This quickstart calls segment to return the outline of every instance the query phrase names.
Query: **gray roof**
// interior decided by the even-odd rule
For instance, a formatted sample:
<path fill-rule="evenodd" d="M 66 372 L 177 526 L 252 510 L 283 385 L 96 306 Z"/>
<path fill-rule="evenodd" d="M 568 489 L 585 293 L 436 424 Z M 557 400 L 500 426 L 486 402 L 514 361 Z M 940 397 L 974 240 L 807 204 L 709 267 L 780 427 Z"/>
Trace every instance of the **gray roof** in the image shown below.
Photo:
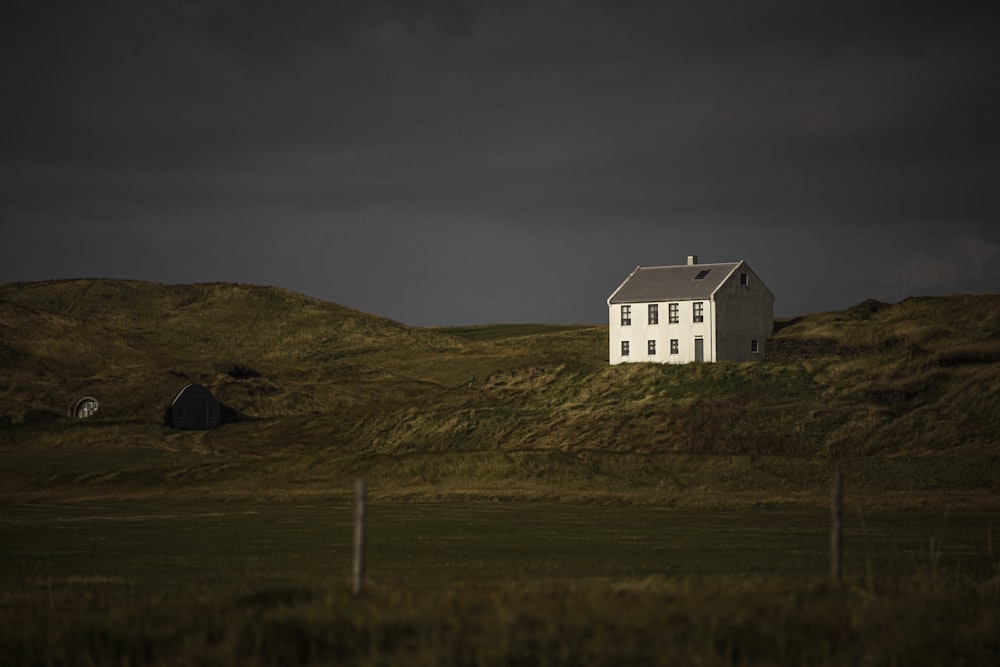
<path fill-rule="evenodd" d="M 725 280 L 742 262 L 650 267 L 637 267 L 608 299 L 608 304 L 698 299 L 708 299 Z M 701 273 L 707 271 L 700 280 L 696 278 Z"/>

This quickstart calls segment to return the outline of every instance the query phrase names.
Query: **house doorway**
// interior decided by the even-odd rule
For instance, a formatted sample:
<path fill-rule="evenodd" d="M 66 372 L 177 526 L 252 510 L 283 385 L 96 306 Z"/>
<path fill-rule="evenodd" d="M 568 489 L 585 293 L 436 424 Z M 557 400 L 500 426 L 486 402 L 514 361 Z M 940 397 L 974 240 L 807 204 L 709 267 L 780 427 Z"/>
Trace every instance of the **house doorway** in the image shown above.
<path fill-rule="evenodd" d="M 694 341 L 694 362 L 704 362 L 704 339 L 700 337 L 696 337 Z"/>

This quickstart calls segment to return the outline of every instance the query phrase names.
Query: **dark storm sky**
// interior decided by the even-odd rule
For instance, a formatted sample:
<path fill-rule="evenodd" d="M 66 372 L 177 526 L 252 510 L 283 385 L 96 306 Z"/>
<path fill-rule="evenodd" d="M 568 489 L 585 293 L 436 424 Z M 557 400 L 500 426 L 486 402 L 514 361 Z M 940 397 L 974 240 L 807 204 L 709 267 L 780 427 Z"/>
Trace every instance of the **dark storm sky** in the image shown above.
<path fill-rule="evenodd" d="M 15 0 L 0 11 L 0 68 L 4 90 L 0 113 L 0 282 L 77 277 L 117 277 L 169 282 L 228 281 L 276 285 L 416 325 L 504 322 L 607 322 L 606 298 L 635 265 L 677 264 L 694 253 L 704 262 L 746 259 L 775 293 L 779 317 L 843 308 L 872 297 L 892 302 L 913 295 L 1000 291 L 1000 52 L 998 3 L 769 2 L 498 1 L 434 2 L 364 0 L 320 2 L 151 0 L 128 2 L 43 2 Z"/>

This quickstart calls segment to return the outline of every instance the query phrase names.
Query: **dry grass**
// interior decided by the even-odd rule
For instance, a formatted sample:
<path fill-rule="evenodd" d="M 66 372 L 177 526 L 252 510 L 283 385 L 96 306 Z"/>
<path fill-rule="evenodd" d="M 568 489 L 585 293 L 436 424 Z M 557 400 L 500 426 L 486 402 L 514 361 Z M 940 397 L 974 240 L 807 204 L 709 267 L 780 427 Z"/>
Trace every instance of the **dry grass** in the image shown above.
<path fill-rule="evenodd" d="M 404 457 L 447 452 L 553 452 L 567 456 L 596 451 L 625 454 L 818 458 L 822 460 L 933 455 L 975 450 L 989 482 L 999 476 L 995 457 L 1000 414 L 991 404 L 1000 386 L 1000 297 L 991 295 L 908 300 L 896 305 L 867 303 L 846 311 L 818 314 L 782 323 L 766 347 L 774 355 L 762 363 L 607 366 L 606 327 L 518 325 L 421 330 L 277 289 L 239 285 L 165 286 L 131 282 L 90 280 L 0 286 L 0 447 L 67 448 L 115 446 L 192 452 L 240 461 L 287 458 L 310 461 L 319 456 Z M 187 382 L 205 383 L 222 400 L 234 421 L 211 433 L 182 434 L 163 426 L 164 413 L 175 393 Z M 83 423 L 64 418 L 68 403 L 82 395 L 97 395 L 102 405 L 97 417 Z M 442 467 L 440 475 L 462 489 L 487 481 L 482 475 L 465 484 Z M 568 474 L 537 483 L 574 492 Z"/>

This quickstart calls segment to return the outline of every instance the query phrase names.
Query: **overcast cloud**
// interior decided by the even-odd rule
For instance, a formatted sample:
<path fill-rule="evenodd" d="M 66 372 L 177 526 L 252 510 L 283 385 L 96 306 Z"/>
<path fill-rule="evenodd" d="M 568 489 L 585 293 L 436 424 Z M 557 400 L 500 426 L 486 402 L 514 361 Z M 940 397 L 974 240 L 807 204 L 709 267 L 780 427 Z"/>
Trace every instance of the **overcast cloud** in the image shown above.
<path fill-rule="evenodd" d="M 1000 13 L 991 3 L 546 1 L 394 2 L 371 0 L 290 3 L 265 0 L 66 2 L 15 1 L 0 12 L 0 68 L 5 86 L 0 111 L 0 282 L 103 276 L 170 282 L 229 281 L 276 285 L 416 325 L 504 322 L 607 322 L 606 298 L 636 265 L 676 264 L 695 253 L 704 262 L 745 259 L 773 290 L 779 317 L 844 308 L 870 297 L 894 302 L 907 296 L 1000 291 L 1000 85 L 1000 47 L 994 36 Z"/>

